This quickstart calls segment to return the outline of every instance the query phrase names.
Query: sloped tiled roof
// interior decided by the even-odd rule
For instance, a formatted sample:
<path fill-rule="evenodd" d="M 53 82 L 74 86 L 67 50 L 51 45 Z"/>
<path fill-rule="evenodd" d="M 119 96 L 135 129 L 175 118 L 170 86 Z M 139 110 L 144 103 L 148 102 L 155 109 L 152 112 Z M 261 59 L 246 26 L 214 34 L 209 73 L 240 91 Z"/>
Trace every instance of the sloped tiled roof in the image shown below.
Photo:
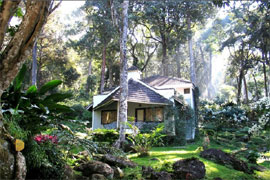
<path fill-rule="evenodd" d="M 136 80 L 130 79 L 128 82 L 128 102 L 133 102 L 155 104 L 169 104 L 172 102 L 170 101 L 161 95 L 151 88 L 148 87 L 148 86 L 141 82 Z M 113 93 L 97 105 L 96 108 L 97 108 L 105 104 L 111 100 L 118 100 L 120 95 L 120 88 Z"/>
<path fill-rule="evenodd" d="M 150 86 L 155 87 L 167 85 L 184 84 L 191 84 L 191 82 L 187 80 L 179 78 L 173 77 L 162 76 L 158 75 L 153 75 L 155 76 L 152 76 L 142 79 L 142 81 Z"/>
<path fill-rule="evenodd" d="M 128 67 L 128 71 L 132 71 L 139 70 L 136 66 L 132 65 L 129 69 Z"/>

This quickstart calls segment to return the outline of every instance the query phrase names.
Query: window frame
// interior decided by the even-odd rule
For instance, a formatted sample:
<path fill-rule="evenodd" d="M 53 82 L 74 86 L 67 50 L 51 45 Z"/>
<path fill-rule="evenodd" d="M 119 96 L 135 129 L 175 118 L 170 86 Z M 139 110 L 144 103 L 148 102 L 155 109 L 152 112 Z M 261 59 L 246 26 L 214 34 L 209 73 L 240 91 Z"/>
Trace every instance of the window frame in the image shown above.
<path fill-rule="evenodd" d="M 101 113 L 101 123 L 102 125 L 106 125 L 111 123 L 113 122 L 107 123 L 103 123 L 102 118 L 102 114 L 105 112 L 116 112 L 116 121 L 112 121 L 115 122 L 117 122 L 117 110 L 102 110 Z"/>

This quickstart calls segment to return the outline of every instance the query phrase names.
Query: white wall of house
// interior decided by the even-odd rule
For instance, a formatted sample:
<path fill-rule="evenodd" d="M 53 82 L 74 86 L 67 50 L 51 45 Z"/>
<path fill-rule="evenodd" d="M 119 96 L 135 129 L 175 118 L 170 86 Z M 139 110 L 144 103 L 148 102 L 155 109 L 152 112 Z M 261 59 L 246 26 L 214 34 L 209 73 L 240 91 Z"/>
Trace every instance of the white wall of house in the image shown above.
<path fill-rule="evenodd" d="M 132 70 L 134 71 L 128 71 L 128 79 L 132 78 L 132 79 L 136 80 L 141 78 L 141 72 L 137 70 Z"/>
<path fill-rule="evenodd" d="M 157 87 L 159 88 L 174 88 L 179 94 L 183 95 L 185 102 L 189 105 L 194 109 L 194 98 L 192 89 L 192 85 L 190 84 L 183 84 L 179 85 L 173 85 L 171 86 L 167 85 Z M 164 90 L 158 90 L 160 94 L 161 94 L 167 98 L 169 99 L 169 98 L 173 96 L 172 94 L 171 96 L 172 92 Z M 190 93 L 188 94 L 184 94 L 184 89 L 190 89 Z M 167 92 L 167 96 L 166 94 Z"/>
<path fill-rule="evenodd" d="M 93 111 L 92 116 L 92 128 L 93 130 L 101 128 L 103 128 L 103 125 L 101 123 L 101 110 L 96 110 L 98 111 Z"/>
<path fill-rule="evenodd" d="M 156 91 L 163 96 L 168 99 L 172 101 L 174 100 L 172 99 L 170 99 L 174 96 L 175 90 L 173 89 L 157 89 Z"/>

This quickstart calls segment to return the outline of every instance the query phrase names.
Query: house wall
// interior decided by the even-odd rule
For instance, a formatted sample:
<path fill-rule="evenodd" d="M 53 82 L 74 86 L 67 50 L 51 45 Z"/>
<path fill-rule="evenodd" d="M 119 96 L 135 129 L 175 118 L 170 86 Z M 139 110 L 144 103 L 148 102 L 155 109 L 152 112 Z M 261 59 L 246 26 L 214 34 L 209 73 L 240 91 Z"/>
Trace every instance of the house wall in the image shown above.
<path fill-rule="evenodd" d="M 101 123 L 101 110 L 97 110 L 99 111 L 93 111 L 92 116 L 92 127 L 93 131 L 95 129 L 103 128 L 103 125 Z"/>
<path fill-rule="evenodd" d="M 172 89 L 157 89 L 156 91 L 160 94 L 168 99 L 173 101 L 171 98 L 174 96 L 175 90 L 171 88 Z"/>
<path fill-rule="evenodd" d="M 128 79 L 132 78 L 132 79 L 136 80 L 141 78 L 141 72 L 136 70 L 134 71 L 128 71 Z"/>
<path fill-rule="evenodd" d="M 167 85 L 155 87 L 158 88 L 174 88 L 177 93 L 181 94 L 184 98 L 185 102 L 189 105 L 194 109 L 194 99 L 192 89 L 192 85 L 190 84 L 186 84 L 188 85 L 169 85 L 171 86 Z M 161 90 L 158 90 L 160 94 L 161 94 L 167 98 L 169 96 L 173 96 L 170 94 L 172 94 L 171 90 L 165 90 L 159 89 Z M 184 94 L 184 89 L 186 89 L 189 88 L 190 90 L 190 94 Z"/>

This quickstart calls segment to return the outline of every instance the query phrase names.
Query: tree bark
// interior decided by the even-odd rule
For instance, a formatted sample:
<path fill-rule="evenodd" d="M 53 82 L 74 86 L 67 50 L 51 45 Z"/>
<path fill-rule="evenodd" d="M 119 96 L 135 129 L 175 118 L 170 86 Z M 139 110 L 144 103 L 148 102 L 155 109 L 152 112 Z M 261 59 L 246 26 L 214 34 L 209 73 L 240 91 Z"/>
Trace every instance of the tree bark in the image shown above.
<path fill-rule="evenodd" d="M 89 77 L 92 73 L 92 58 L 90 58 L 88 66 L 88 75 Z"/>
<path fill-rule="evenodd" d="M 13 1 L 8 1 L 4 0 L 6 1 L 2 1 L 2 4 L 0 10 L 0 49 L 2 49 L 2 47 L 6 31 L 10 21 L 16 11 L 21 0 Z"/>
<path fill-rule="evenodd" d="M 100 93 L 102 94 L 104 90 L 105 73 L 106 59 L 106 46 L 107 46 L 105 42 L 104 44 L 102 54 L 102 65 L 101 74 L 100 89 Z"/>
<path fill-rule="evenodd" d="M 111 89 L 112 88 L 114 83 L 113 82 L 113 74 L 112 67 L 112 63 L 110 63 L 109 72 L 109 83 L 108 87 Z"/>
<path fill-rule="evenodd" d="M 33 60 L 32 65 L 32 76 L 31 74 L 32 78 L 31 78 L 32 80 L 32 85 L 37 85 L 36 81 L 37 83 L 37 42 L 36 40 L 33 47 L 32 56 Z"/>
<path fill-rule="evenodd" d="M 209 71 L 208 78 L 208 98 L 211 99 L 213 97 L 212 94 L 213 87 L 212 82 L 212 50 L 210 50 L 209 55 L 209 66 L 208 73 Z"/>
<path fill-rule="evenodd" d="M 263 66 L 264 80 L 264 84 L 265 92 L 265 96 L 268 97 L 268 91 L 267 80 L 266 67 L 265 63 L 263 61 Z"/>
<path fill-rule="evenodd" d="M 249 100 L 248 93 L 248 89 L 246 81 L 245 75 L 243 75 L 243 79 L 245 92 L 245 103 L 248 104 Z"/>
<path fill-rule="evenodd" d="M 125 140 L 125 134 L 127 118 L 127 109 L 128 103 L 127 105 L 128 92 L 128 88 L 127 69 L 127 59 L 126 55 L 127 51 L 127 44 L 126 46 L 127 40 L 128 18 L 128 10 L 129 0 L 124 0 L 123 4 L 122 5 L 122 25 L 123 25 L 122 29 L 120 49 L 121 66 L 120 83 L 120 96 L 119 100 L 120 104 L 119 115 L 119 123 L 120 127 L 119 138 L 115 144 L 116 147 L 120 148 L 122 144 Z"/>
<path fill-rule="evenodd" d="M 16 32 L 14 36 L 5 49 L 0 60 L 0 88 L 2 91 L 9 87 L 10 84 L 14 79 L 25 60 L 25 57 L 29 55 L 33 46 L 34 42 L 42 27 L 46 20 L 48 13 L 48 9 L 50 5 L 50 0 L 46 1 L 27 1 L 26 8 L 26 12 L 17 32 Z"/>
<path fill-rule="evenodd" d="M 238 80 L 237 89 L 238 90 L 237 93 L 237 104 L 240 105 L 241 95 L 242 85 L 243 75 L 243 71 L 241 67 Z"/>
<path fill-rule="evenodd" d="M 195 64 L 195 60 L 193 54 L 193 49 L 192 34 L 190 34 L 188 37 L 188 48 L 189 52 L 190 66 L 190 78 L 192 83 L 196 86 L 196 79 Z M 191 21 L 189 16 L 187 19 L 187 22 L 188 30 L 191 32 Z"/>
<path fill-rule="evenodd" d="M 178 50 L 176 59 L 177 71 L 177 77 L 180 78 L 181 78 L 181 70 L 180 57 L 180 51 Z"/>
<path fill-rule="evenodd" d="M 252 73 L 253 78 L 255 86 L 255 92 L 256 100 L 259 100 L 259 95 L 258 94 L 259 90 L 258 92 L 258 87 L 256 79 L 254 74 Z"/>
<path fill-rule="evenodd" d="M 163 40 L 162 41 L 162 66 L 163 74 L 164 76 L 168 76 L 168 64 L 167 60 L 168 62 L 167 53 L 167 46 L 165 38 L 165 37 L 161 39 L 165 39 Z"/>

